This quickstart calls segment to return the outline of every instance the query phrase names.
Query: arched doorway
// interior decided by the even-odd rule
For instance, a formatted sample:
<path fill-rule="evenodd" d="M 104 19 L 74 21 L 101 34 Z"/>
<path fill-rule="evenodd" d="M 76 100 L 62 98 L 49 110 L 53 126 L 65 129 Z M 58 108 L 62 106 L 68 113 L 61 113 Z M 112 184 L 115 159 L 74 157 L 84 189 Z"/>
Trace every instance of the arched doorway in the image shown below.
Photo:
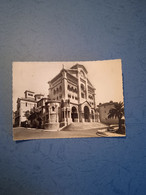
<path fill-rule="evenodd" d="M 73 106 L 72 108 L 71 119 L 72 117 L 72 122 L 77 122 L 78 118 L 78 115 L 76 107 Z"/>
<path fill-rule="evenodd" d="M 90 114 L 89 109 L 86 105 L 84 108 L 84 116 L 85 122 L 90 122 L 90 117 L 89 119 Z"/>

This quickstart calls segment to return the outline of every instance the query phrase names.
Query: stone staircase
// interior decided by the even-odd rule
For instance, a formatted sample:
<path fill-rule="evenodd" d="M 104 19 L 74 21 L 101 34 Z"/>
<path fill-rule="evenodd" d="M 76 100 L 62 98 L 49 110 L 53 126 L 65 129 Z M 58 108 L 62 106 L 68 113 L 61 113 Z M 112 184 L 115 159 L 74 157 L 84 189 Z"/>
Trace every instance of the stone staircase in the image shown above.
<path fill-rule="evenodd" d="M 106 129 L 108 126 L 102 123 L 96 122 L 87 122 L 83 123 L 79 122 L 81 123 L 77 122 L 73 122 L 75 123 L 72 123 L 69 125 L 63 128 L 62 127 L 62 131 L 69 131 L 82 130 L 86 130 L 95 129 L 99 130 L 102 129 Z"/>

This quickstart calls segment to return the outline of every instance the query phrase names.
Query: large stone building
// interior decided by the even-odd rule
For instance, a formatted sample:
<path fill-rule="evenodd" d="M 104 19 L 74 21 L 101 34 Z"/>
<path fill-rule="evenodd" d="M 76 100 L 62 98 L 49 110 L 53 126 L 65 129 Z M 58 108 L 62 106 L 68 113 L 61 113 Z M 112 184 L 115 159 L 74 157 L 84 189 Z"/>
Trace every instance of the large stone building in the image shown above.
<path fill-rule="evenodd" d="M 63 125 L 69 124 L 72 122 L 97 122 L 98 120 L 98 116 L 96 112 L 95 91 L 95 89 L 91 83 L 88 78 L 88 72 L 84 66 L 79 64 L 77 64 L 68 69 L 63 68 L 52 80 L 48 82 L 49 86 L 49 96 L 51 100 L 54 100 L 59 103 L 60 101 L 60 106 L 58 106 L 58 110 L 57 111 L 59 115 L 59 122 Z"/>

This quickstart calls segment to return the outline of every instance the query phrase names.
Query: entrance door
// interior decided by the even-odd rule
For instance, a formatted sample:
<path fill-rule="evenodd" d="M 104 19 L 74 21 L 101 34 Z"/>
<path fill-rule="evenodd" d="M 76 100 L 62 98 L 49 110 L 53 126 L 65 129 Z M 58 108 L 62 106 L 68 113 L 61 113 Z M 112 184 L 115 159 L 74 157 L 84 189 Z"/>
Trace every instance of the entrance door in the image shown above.
<path fill-rule="evenodd" d="M 90 122 L 90 117 L 89 119 L 90 112 L 89 114 L 89 109 L 86 105 L 84 108 L 84 116 L 85 122 Z"/>
<path fill-rule="evenodd" d="M 72 122 L 77 122 L 78 116 L 76 107 L 73 106 L 72 108 L 71 119 L 72 117 Z"/>

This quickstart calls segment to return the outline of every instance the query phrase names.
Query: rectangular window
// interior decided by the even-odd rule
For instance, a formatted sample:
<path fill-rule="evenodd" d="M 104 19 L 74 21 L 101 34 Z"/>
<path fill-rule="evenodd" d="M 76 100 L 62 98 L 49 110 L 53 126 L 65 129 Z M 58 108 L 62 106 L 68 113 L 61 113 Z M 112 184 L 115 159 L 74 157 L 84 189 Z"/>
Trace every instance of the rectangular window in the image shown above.
<path fill-rule="evenodd" d="M 28 93 L 29 96 L 34 96 L 32 94 Z"/>

